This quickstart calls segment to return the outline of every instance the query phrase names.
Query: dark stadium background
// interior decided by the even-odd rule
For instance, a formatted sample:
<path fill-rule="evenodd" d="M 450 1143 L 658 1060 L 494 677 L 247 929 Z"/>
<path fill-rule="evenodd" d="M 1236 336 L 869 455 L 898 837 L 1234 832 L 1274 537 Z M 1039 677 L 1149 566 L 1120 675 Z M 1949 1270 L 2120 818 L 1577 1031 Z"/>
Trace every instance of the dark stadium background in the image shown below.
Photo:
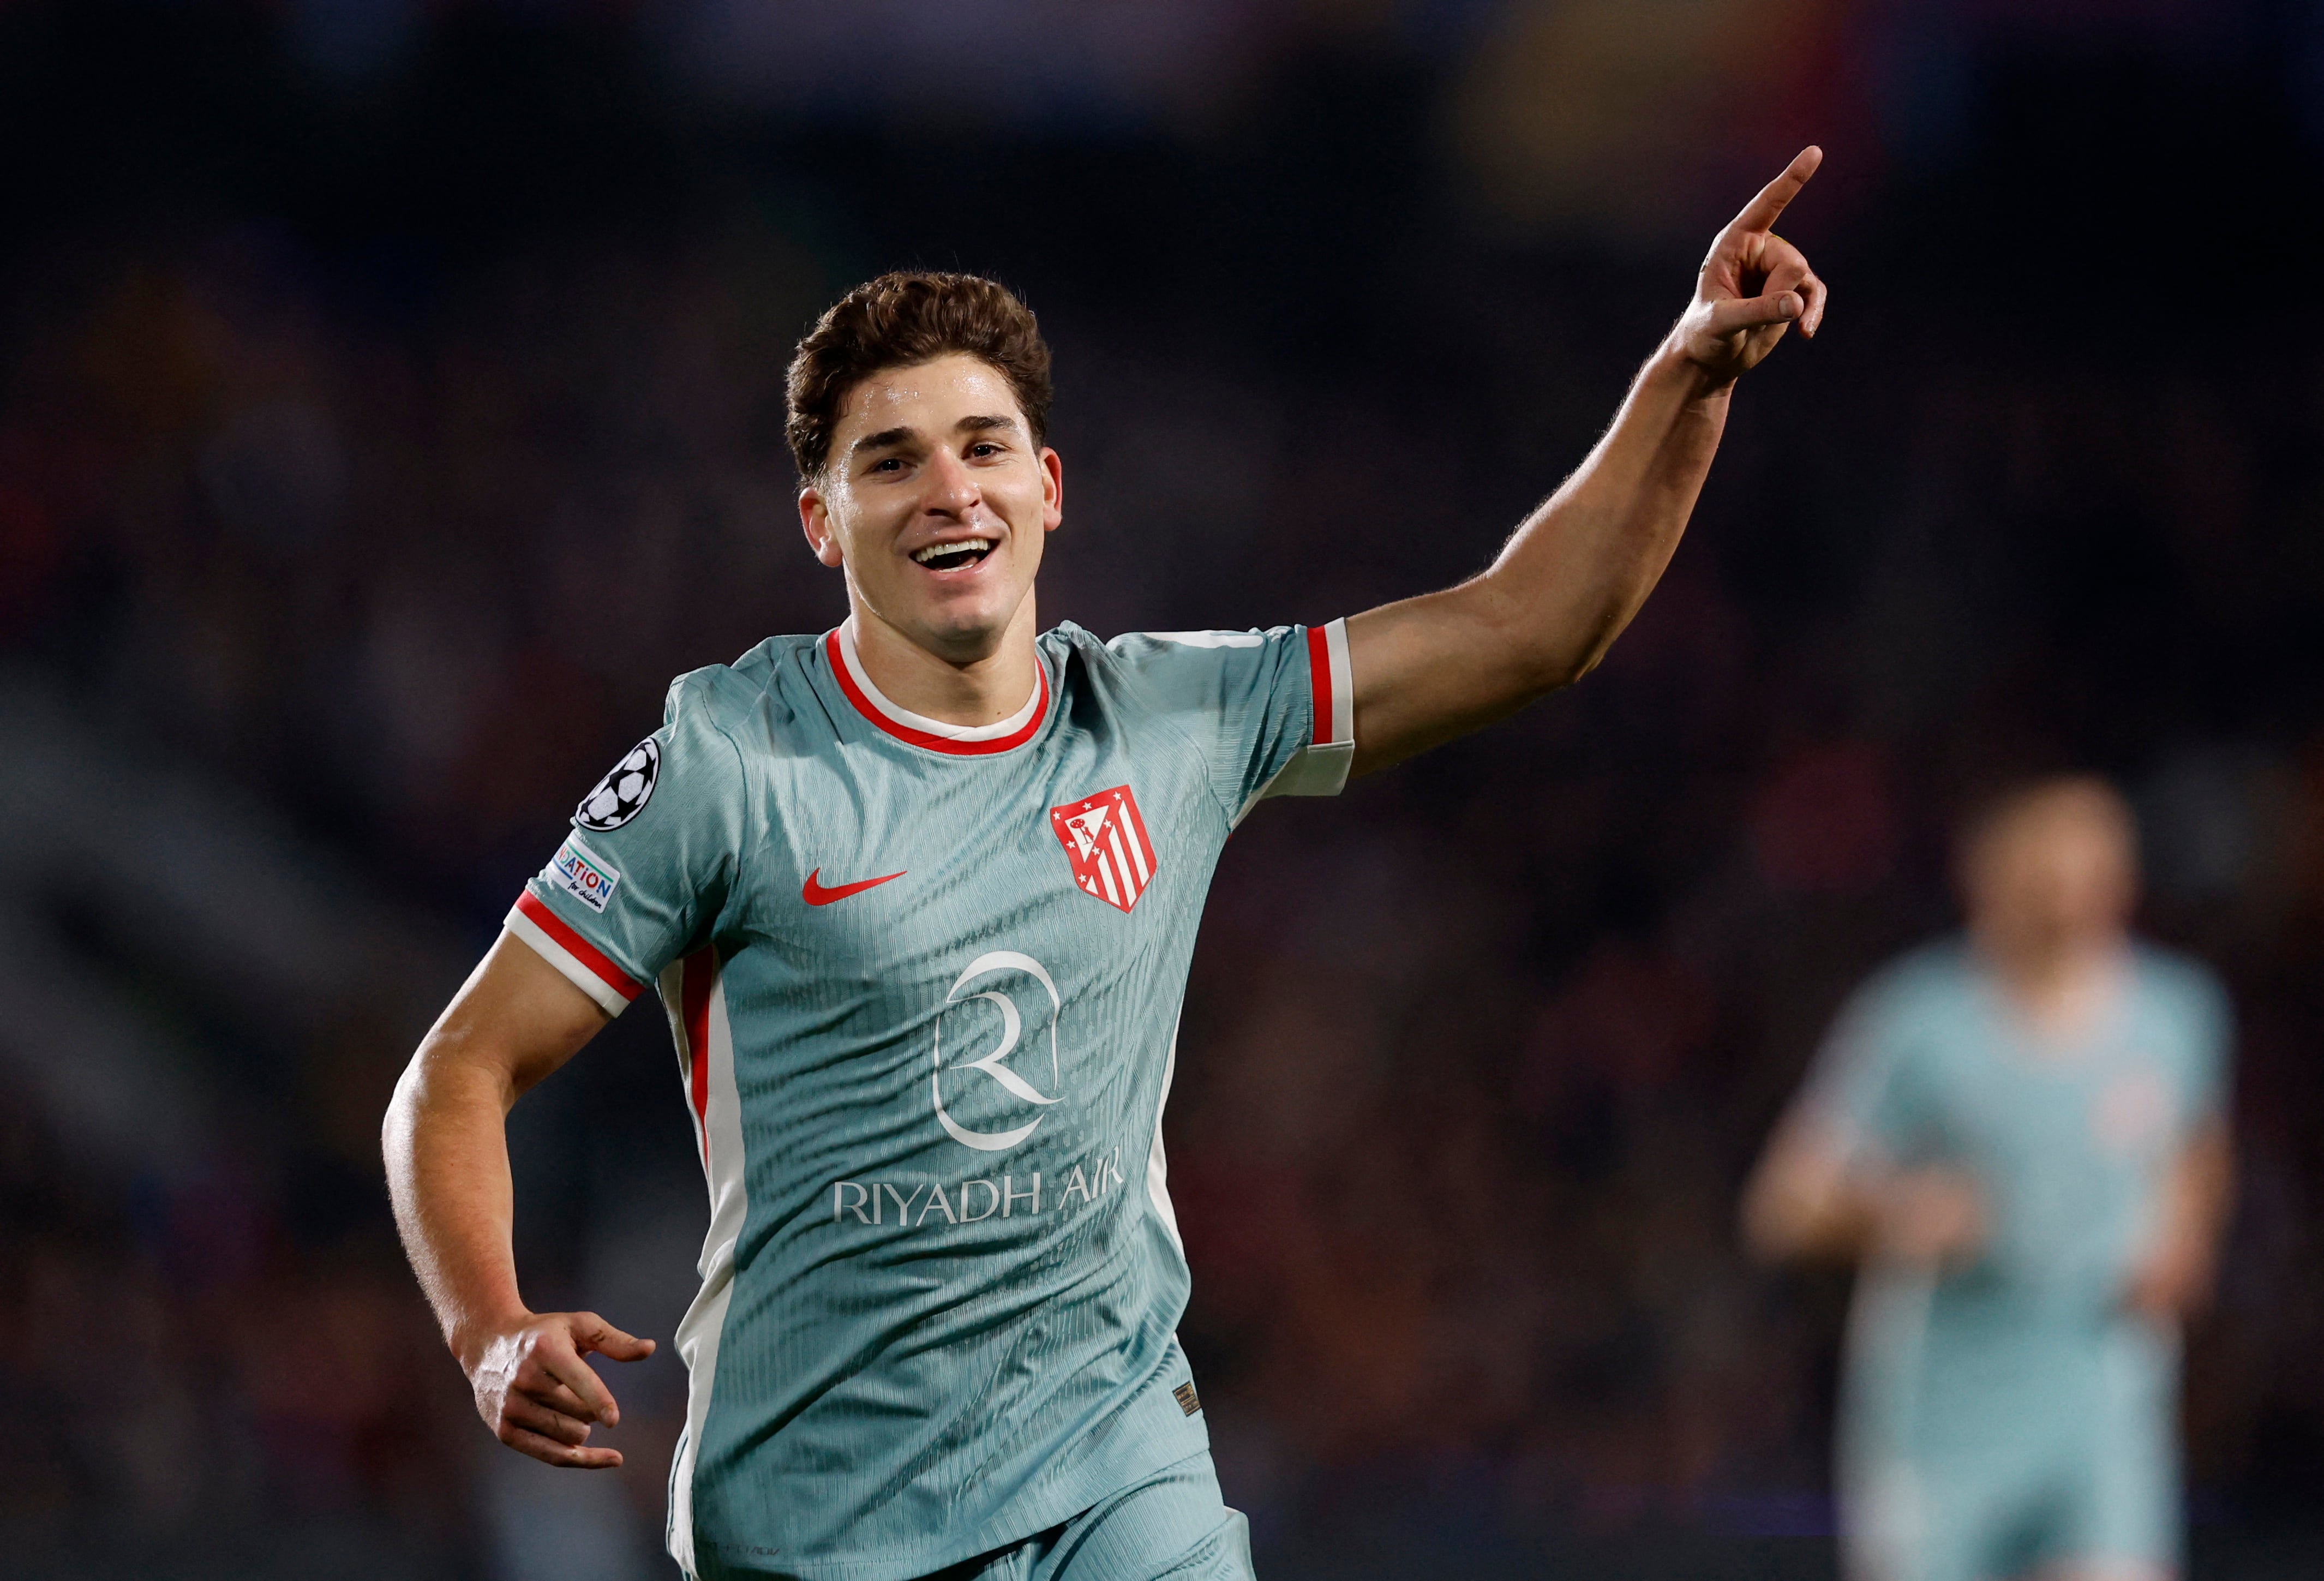
<path fill-rule="evenodd" d="M 833 294 L 897 264 L 992 272 L 1028 296 L 1056 343 L 1069 513 L 1044 581 L 1044 614 L 1111 631 L 1321 620 L 1462 576 L 1582 452 L 1683 298 L 1710 234 L 1804 141 L 1830 158 L 1787 225 L 1834 286 L 1830 329 L 1748 378 L 1689 543 L 1634 632 L 1581 690 L 1328 803 L 1269 809 L 1227 853 L 1196 962 L 1171 1125 L 1172 1179 L 1197 1279 L 1186 1327 L 1230 1497 L 1250 1511 L 1266 1576 L 1828 1576 L 1826 1437 L 1843 1281 L 1757 1271 L 1737 1249 L 1736 1188 L 1838 998 L 1874 962 L 1948 920 L 1942 830 L 1960 788 L 2006 769 L 2086 763 L 2121 776 L 2145 820 L 2153 931 L 2218 964 L 2239 997 L 2242 1199 L 2219 1307 L 2190 1347 L 2196 1578 L 2315 1574 L 2324 1493 L 2324 336 L 2317 331 L 2324 20 L 2299 0 L 1178 0 L 1175 5 L 292 0 L 0 5 L 0 1575 L 589 1578 L 653 1574 L 682 1376 L 671 1355 L 621 1372 L 622 1475 L 551 1474 L 490 1442 L 399 1258 L 381 1186 L 376 1123 L 397 1070 L 590 781 L 657 718 L 669 676 L 839 616 L 840 591 L 798 543 L 779 423 L 787 348 Z M 662 1022 L 632 1013 L 516 1112 L 521 1266 L 535 1306 L 587 1304 L 665 1341 L 689 1290 L 705 1211 Z"/>

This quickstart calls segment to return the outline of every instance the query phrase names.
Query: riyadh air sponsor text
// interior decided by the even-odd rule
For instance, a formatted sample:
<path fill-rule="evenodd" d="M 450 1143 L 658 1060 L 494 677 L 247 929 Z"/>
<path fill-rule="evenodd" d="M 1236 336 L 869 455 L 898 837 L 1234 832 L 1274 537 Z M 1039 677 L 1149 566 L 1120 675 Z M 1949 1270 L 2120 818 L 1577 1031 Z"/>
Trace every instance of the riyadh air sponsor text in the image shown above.
<path fill-rule="evenodd" d="M 1063 1212 L 1093 1204 L 1121 1188 L 1120 1149 L 1118 1144 L 1109 1151 L 1074 1164 L 1064 1171 L 1007 1172 L 993 1178 L 973 1178 L 948 1183 L 927 1179 L 835 1180 L 832 1189 L 832 1222 L 916 1230 L 931 1225 L 956 1225 Z"/>

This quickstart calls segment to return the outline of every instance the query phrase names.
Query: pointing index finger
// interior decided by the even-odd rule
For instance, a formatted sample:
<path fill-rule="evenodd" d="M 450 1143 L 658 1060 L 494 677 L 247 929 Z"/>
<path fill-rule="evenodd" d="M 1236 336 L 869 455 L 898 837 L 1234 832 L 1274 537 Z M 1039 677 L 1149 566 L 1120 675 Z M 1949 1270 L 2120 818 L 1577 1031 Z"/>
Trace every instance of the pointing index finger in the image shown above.
<path fill-rule="evenodd" d="M 1729 231 L 1763 232 L 1770 228 L 1787 205 L 1804 186 L 1821 164 L 1822 154 L 1820 146 L 1811 145 L 1795 156 L 1787 168 L 1750 200 L 1729 225 Z"/>

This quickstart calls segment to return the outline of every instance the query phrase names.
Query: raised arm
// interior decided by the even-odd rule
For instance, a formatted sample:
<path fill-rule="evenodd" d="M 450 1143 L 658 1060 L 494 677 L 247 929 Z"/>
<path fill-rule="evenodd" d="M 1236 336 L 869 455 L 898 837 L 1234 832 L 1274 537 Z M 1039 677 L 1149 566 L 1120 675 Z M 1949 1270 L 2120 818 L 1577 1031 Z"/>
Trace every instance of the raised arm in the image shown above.
<path fill-rule="evenodd" d="M 1826 291 L 1801 253 L 1771 230 L 1776 218 L 1821 163 L 1821 150 L 1807 148 L 1714 239 L 1691 305 L 1637 375 L 1609 430 L 1565 483 L 1522 522 L 1489 570 L 1453 588 L 1370 610 L 1348 620 L 1356 745 L 1352 772 L 1366 773 L 1502 717 L 1591 670 L 1644 602 L 1675 550 L 1720 440 L 1734 380 L 1767 356 L 1794 321 L 1812 337 L 1824 317 Z"/>
<path fill-rule="evenodd" d="M 479 1413 L 503 1443 L 554 1465 L 608 1469 L 622 1463 L 617 1450 L 586 1445 L 593 1424 L 617 1425 L 617 1403 L 583 1356 L 593 1350 L 626 1362 L 651 1354 L 655 1344 L 623 1334 L 593 1313 L 532 1313 L 520 1298 L 512 1247 L 513 1196 L 505 1137 L 505 1114 L 522 1093 L 562 1065 L 606 1023 L 605 1012 L 521 941 L 503 933 L 427 1035 L 399 1083 L 383 1126 L 383 1149 L 394 1210 L 404 1244 L 449 1346 L 469 1377 Z"/>

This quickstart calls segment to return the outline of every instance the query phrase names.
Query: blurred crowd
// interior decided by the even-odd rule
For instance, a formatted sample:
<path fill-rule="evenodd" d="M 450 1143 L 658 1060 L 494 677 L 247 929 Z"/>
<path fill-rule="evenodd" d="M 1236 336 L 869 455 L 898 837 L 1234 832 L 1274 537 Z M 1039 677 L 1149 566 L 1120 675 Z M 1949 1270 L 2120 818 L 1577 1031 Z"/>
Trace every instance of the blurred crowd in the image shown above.
<path fill-rule="evenodd" d="M 664 227 L 551 233 L 451 258 L 320 245 L 291 224 L 212 211 L 16 238 L 0 357 L 0 676 L 72 720 L 11 741 L 21 773 L 100 744 L 242 800 L 301 864 L 425 935 L 293 1017 L 234 993 L 56 874 L 6 882 L 0 914 L 121 996 L 153 1057 L 194 1073 L 207 1118 L 174 1162 L 142 1169 L 95 1149 L 41 1073 L 74 1051 L 0 1031 L 0 1546 L 217 1541 L 244 1528 L 357 1534 L 378 1573 L 632 1574 L 653 1547 L 683 1383 L 666 1355 L 624 1381 L 626 1470 L 586 1493 L 492 1446 L 398 1256 L 377 1177 L 375 1123 L 402 1058 L 593 780 L 657 719 L 669 677 L 844 613 L 838 584 L 802 550 L 780 438 L 782 365 L 805 322 L 856 276 L 897 262 L 1008 265 L 1055 341 L 1068 511 L 1042 584 L 1043 615 L 1111 632 L 1321 621 L 1462 576 L 1582 451 L 1687 286 L 1686 254 L 1401 236 L 1317 293 L 1336 317 L 1277 335 L 1197 310 L 1221 284 L 1110 295 L 1103 248 L 897 256 L 805 199 L 735 202 Z M 1735 1234 L 1735 1190 L 1842 994 L 1889 953 L 1950 924 L 1945 829 L 1960 796 L 2006 772 L 2077 765 L 2116 775 L 2142 814 L 2153 933 L 2217 965 L 2237 996 L 2241 1202 L 2218 1309 L 2195 1330 L 2187 1410 L 2207 1520 L 2288 1518 L 2324 1472 L 2324 460 L 2316 347 L 2224 309 L 2175 353 L 2102 340 L 1924 256 L 1957 187 L 1833 185 L 1832 332 L 1748 381 L 1696 524 L 1662 589 L 1599 674 L 1506 726 L 1319 803 L 1275 805 L 1224 857 L 1196 961 L 1169 1124 L 1172 1186 L 1196 1280 L 1186 1327 L 1229 1493 L 1277 1551 L 1364 1489 L 1438 1475 L 1515 1530 L 1818 1532 L 1841 1283 L 1754 1269 Z M 667 1340 L 706 1219 L 665 1038 L 641 1008 L 517 1111 L 521 1263 L 535 1306 L 583 1301 Z M 189 815 L 143 862 L 200 864 L 213 826 Z M 228 867 L 204 924 L 228 956 L 239 912 Z"/>

